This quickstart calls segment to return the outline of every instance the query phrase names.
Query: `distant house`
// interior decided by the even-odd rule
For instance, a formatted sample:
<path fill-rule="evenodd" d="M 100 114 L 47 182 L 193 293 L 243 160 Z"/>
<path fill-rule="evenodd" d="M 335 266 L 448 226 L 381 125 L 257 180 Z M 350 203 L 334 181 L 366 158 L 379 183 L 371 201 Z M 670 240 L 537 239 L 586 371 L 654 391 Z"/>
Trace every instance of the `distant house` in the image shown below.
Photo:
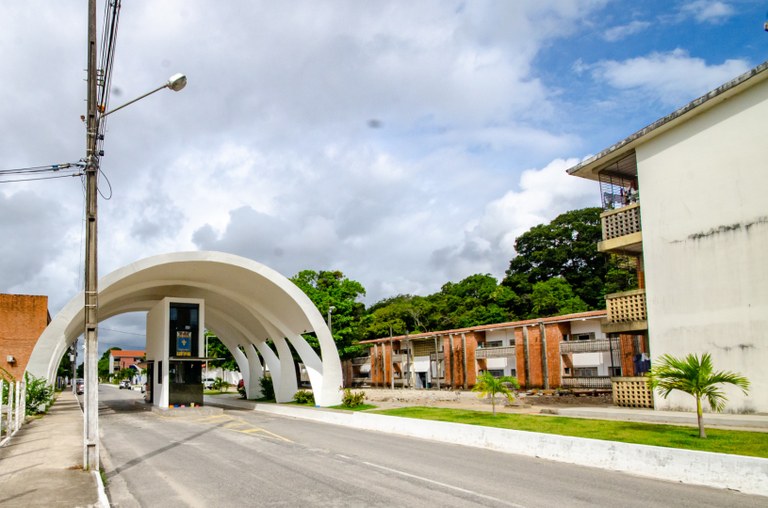
<path fill-rule="evenodd" d="M 360 342 L 371 346 L 368 356 L 353 359 L 346 363 L 346 378 L 349 384 L 389 387 L 470 389 L 476 384 L 478 374 L 487 371 L 496 376 L 508 375 L 517 377 L 522 387 L 550 389 L 562 388 L 577 389 L 611 389 L 611 376 L 635 376 L 640 365 L 636 360 L 645 350 L 645 344 L 631 335 L 621 334 L 609 340 L 601 330 L 601 323 L 606 317 L 606 311 L 600 310 L 566 315 L 398 336 Z"/>
<path fill-rule="evenodd" d="M 146 354 L 145 350 L 113 350 L 110 351 L 109 362 L 109 374 L 111 375 L 125 368 L 134 368 L 137 372 L 140 372 L 140 368 L 138 364 L 145 360 Z"/>
<path fill-rule="evenodd" d="M 768 183 L 766 125 L 768 118 L 768 61 L 729 82 L 568 170 L 569 174 L 598 181 L 604 210 L 602 216 L 603 240 L 597 245 L 600 251 L 632 257 L 637 262 L 640 290 L 606 296 L 608 315 L 604 333 L 633 333 L 648 339 L 652 360 L 664 355 L 711 354 L 716 369 L 738 371 L 753 383 L 748 397 L 732 387 L 722 387 L 729 399 L 726 411 L 768 411 L 768 335 Z M 669 399 L 655 399 L 656 408 L 692 407 L 692 397 L 674 393 Z"/>
<path fill-rule="evenodd" d="M 40 336 L 51 320 L 48 310 L 48 296 L 35 295 L 0 294 L 0 366 L 7 374 L 0 371 L 0 377 L 11 378 L 17 380 L 22 379 L 32 352 Z"/>

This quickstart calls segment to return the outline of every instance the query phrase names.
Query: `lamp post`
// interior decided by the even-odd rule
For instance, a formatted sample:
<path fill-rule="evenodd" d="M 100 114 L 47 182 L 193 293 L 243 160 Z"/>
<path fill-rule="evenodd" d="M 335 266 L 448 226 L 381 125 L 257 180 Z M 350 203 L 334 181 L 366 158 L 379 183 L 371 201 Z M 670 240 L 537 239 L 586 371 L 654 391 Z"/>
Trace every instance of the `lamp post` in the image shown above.
<path fill-rule="evenodd" d="M 187 81 L 185 75 L 177 74 L 171 77 L 167 83 L 121 106 L 99 115 L 96 96 L 99 70 L 97 64 L 96 4 L 95 0 L 89 0 L 88 7 L 87 105 L 86 154 L 85 162 L 86 184 L 86 230 L 84 312 L 85 327 L 84 331 L 85 347 L 84 383 L 85 387 L 84 455 L 83 466 L 85 470 L 99 471 L 98 428 L 98 347 L 97 326 L 98 322 L 97 249 L 97 179 L 100 155 L 97 151 L 97 142 L 99 138 L 99 123 L 101 119 L 112 113 L 165 88 L 177 91 L 183 89 Z"/>
<path fill-rule="evenodd" d="M 335 306 L 329 306 L 327 316 L 327 322 L 331 336 L 332 338 L 333 336 L 332 321 L 332 312 L 336 310 Z"/>

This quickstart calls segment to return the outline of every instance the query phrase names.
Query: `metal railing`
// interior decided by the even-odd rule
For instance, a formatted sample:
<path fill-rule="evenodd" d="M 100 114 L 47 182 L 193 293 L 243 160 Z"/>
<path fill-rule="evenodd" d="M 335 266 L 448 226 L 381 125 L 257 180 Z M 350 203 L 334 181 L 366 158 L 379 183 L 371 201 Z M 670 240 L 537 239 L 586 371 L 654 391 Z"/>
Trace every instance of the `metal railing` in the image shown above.
<path fill-rule="evenodd" d="M 8 381 L 0 379 L 0 394 L 4 394 L 0 408 L 0 445 L 2 445 L 24 424 L 26 409 L 26 384 L 22 381 Z"/>
<path fill-rule="evenodd" d="M 603 351 L 619 350 L 620 347 L 619 338 L 613 339 L 600 339 L 580 341 L 566 341 L 560 342 L 560 354 L 572 353 L 605 352 Z"/>
<path fill-rule="evenodd" d="M 618 209 L 605 211 L 601 214 L 602 236 L 603 240 L 609 240 L 641 231 L 640 212 L 640 203 L 634 203 Z"/>
<path fill-rule="evenodd" d="M 606 295 L 607 323 L 627 323 L 647 320 L 646 301 L 645 289 L 634 290 Z"/>
<path fill-rule="evenodd" d="M 608 376 L 598 376 L 596 377 L 563 377 L 561 380 L 561 386 L 567 388 L 599 389 L 612 389 L 611 378 Z"/>
<path fill-rule="evenodd" d="M 475 353 L 476 359 L 498 358 L 507 357 L 514 357 L 516 353 L 515 350 L 515 346 L 503 346 L 499 347 L 477 348 Z"/>

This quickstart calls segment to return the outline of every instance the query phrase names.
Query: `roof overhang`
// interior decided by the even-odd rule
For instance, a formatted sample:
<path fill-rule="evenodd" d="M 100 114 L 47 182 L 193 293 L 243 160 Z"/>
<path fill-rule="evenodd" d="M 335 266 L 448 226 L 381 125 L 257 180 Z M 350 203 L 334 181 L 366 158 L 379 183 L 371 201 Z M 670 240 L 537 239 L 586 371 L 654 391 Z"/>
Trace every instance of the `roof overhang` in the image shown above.
<path fill-rule="evenodd" d="M 761 82 L 768 79 L 768 60 L 758 66 L 691 102 L 679 109 L 636 132 L 628 137 L 567 170 L 568 174 L 598 181 L 600 171 L 632 154 L 637 146 L 654 138 L 708 110 Z"/>

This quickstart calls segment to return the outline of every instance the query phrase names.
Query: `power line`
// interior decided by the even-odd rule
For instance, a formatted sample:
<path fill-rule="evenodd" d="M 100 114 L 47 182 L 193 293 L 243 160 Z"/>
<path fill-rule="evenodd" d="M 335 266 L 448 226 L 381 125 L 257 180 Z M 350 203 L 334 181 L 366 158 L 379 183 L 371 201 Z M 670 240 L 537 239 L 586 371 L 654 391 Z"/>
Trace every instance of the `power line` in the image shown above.
<path fill-rule="evenodd" d="M 37 177 L 23 178 L 7 180 L 0 180 L 0 184 L 9 183 L 13 183 L 35 181 L 74 177 L 82 176 L 86 173 L 80 172 L 76 173 L 58 175 Z"/>
<path fill-rule="evenodd" d="M 55 172 L 75 167 L 80 168 L 85 166 L 79 162 L 77 163 L 66 163 L 37 166 L 9 169 L 0 170 L 0 175 L 15 174 L 21 174 L 34 173 L 47 172 L 51 171 Z"/>

